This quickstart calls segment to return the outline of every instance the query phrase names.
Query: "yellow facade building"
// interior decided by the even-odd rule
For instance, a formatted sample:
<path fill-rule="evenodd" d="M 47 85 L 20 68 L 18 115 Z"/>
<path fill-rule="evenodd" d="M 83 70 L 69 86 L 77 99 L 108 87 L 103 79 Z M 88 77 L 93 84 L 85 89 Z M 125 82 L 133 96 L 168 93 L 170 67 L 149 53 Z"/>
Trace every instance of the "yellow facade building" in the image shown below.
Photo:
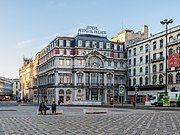
<path fill-rule="evenodd" d="M 23 64 L 21 68 L 19 70 L 20 81 L 21 95 L 21 99 L 25 100 L 26 101 L 32 101 L 34 98 L 34 93 L 36 90 L 37 77 L 36 72 L 37 74 L 36 68 L 38 64 L 38 62 L 39 54 L 37 53 L 35 57 L 35 60 L 34 60 L 31 58 L 25 58 L 24 56 L 23 60 Z"/>

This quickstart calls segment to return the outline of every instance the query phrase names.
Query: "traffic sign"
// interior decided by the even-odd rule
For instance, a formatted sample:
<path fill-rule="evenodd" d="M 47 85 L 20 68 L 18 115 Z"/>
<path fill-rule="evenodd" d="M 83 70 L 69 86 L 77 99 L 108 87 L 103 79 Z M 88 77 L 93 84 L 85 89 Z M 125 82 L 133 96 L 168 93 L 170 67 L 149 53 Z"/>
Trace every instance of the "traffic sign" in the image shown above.
<path fill-rule="evenodd" d="M 122 85 L 120 85 L 119 88 L 119 95 L 123 96 L 125 92 L 125 87 Z"/>

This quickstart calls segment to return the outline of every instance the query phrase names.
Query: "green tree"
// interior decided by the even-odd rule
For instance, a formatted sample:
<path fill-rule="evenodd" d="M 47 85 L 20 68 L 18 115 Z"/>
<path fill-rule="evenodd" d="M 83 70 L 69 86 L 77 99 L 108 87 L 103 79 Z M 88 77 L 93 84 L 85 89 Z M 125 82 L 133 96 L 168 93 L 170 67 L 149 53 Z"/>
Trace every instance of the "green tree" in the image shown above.
<path fill-rule="evenodd" d="M 180 93 L 177 100 L 177 106 L 180 107 Z"/>

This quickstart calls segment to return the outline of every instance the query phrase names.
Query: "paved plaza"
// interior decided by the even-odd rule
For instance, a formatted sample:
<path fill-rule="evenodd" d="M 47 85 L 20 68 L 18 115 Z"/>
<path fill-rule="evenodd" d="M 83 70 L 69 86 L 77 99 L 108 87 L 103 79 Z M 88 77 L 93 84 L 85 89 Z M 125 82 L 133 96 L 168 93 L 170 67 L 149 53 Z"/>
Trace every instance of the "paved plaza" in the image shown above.
<path fill-rule="evenodd" d="M 84 108 L 91 108 L 89 107 L 60 107 L 58 106 L 57 110 L 62 110 L 65 112 L 61 115 L 37 115 L 37 111 L 38 107 L 36 106 L 0 106 L 0 110 L 18 110 L 16 111 L 0 111 L 0 135 L 125 135 L 123 134 L 132 135 L 180 135 L 180 111 L 169 111 L 137 110 L 129 109 L 107 108 L 109 113 L 105 114 L 84 114 L 83 111 Z"/>

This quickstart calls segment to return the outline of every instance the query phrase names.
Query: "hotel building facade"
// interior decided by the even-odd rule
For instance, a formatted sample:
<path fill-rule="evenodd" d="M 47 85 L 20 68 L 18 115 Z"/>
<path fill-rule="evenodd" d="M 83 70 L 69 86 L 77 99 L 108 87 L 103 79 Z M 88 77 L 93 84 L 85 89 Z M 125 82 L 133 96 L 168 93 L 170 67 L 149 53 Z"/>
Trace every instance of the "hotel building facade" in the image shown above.
<path fill-rule="evenodd" d="M 152 96 L 150 95 L 157 95 L 158 93 L 162 93 L 165 91 L 166 77 L 166 67 L 168 70 L 168 92 L 173 91 L 180 91 L 180 36 L 180 26 L 176 26 L 168 30 L 168 34 L 167 38 L 168 38 L 167 48 L 168 50 L 167 59 L 166 58 L 166 40 L 165 31 L 156 34 L 149 37 L 149 38 L 133 43 L 129 43 L 127 46 L 128 79 L 128 86 L 129 84 L 128 92 L 128 96 L 129 100 L 134 101 L 135 97 L 135 87 L 138 87 L 138 92 L 137 101 L 141 103 L 146 103 L 144 102 L 148 100 L 146 99 Z M 167 61 L 168 65 L 166 65 L 166 60 L 168 60 Z"/>
<path fill-rule="evenodd" d="M 125 47 L 123 43 L 120 43 L 109 41 L 106 36 L 90 34 L 86 34 L 78 33 L 78 35 L 74 37 L 57 37 L 48 45 L 40 51 L 39 63 L 37 69 L 37 91 L 35 96 L 39 102 L 44 101 L 51 103 L 55 100 L 58 105 L 58 103 L 65 104 L 108 104 L 113 97 L 115 103 L 120 103 L 119 88 L 120 85 L 126 87 L 126 58 Z M 92 26 L 91 30 L 95 28 Z M 125 100 L 125 95 L 123 99 Z"/>

